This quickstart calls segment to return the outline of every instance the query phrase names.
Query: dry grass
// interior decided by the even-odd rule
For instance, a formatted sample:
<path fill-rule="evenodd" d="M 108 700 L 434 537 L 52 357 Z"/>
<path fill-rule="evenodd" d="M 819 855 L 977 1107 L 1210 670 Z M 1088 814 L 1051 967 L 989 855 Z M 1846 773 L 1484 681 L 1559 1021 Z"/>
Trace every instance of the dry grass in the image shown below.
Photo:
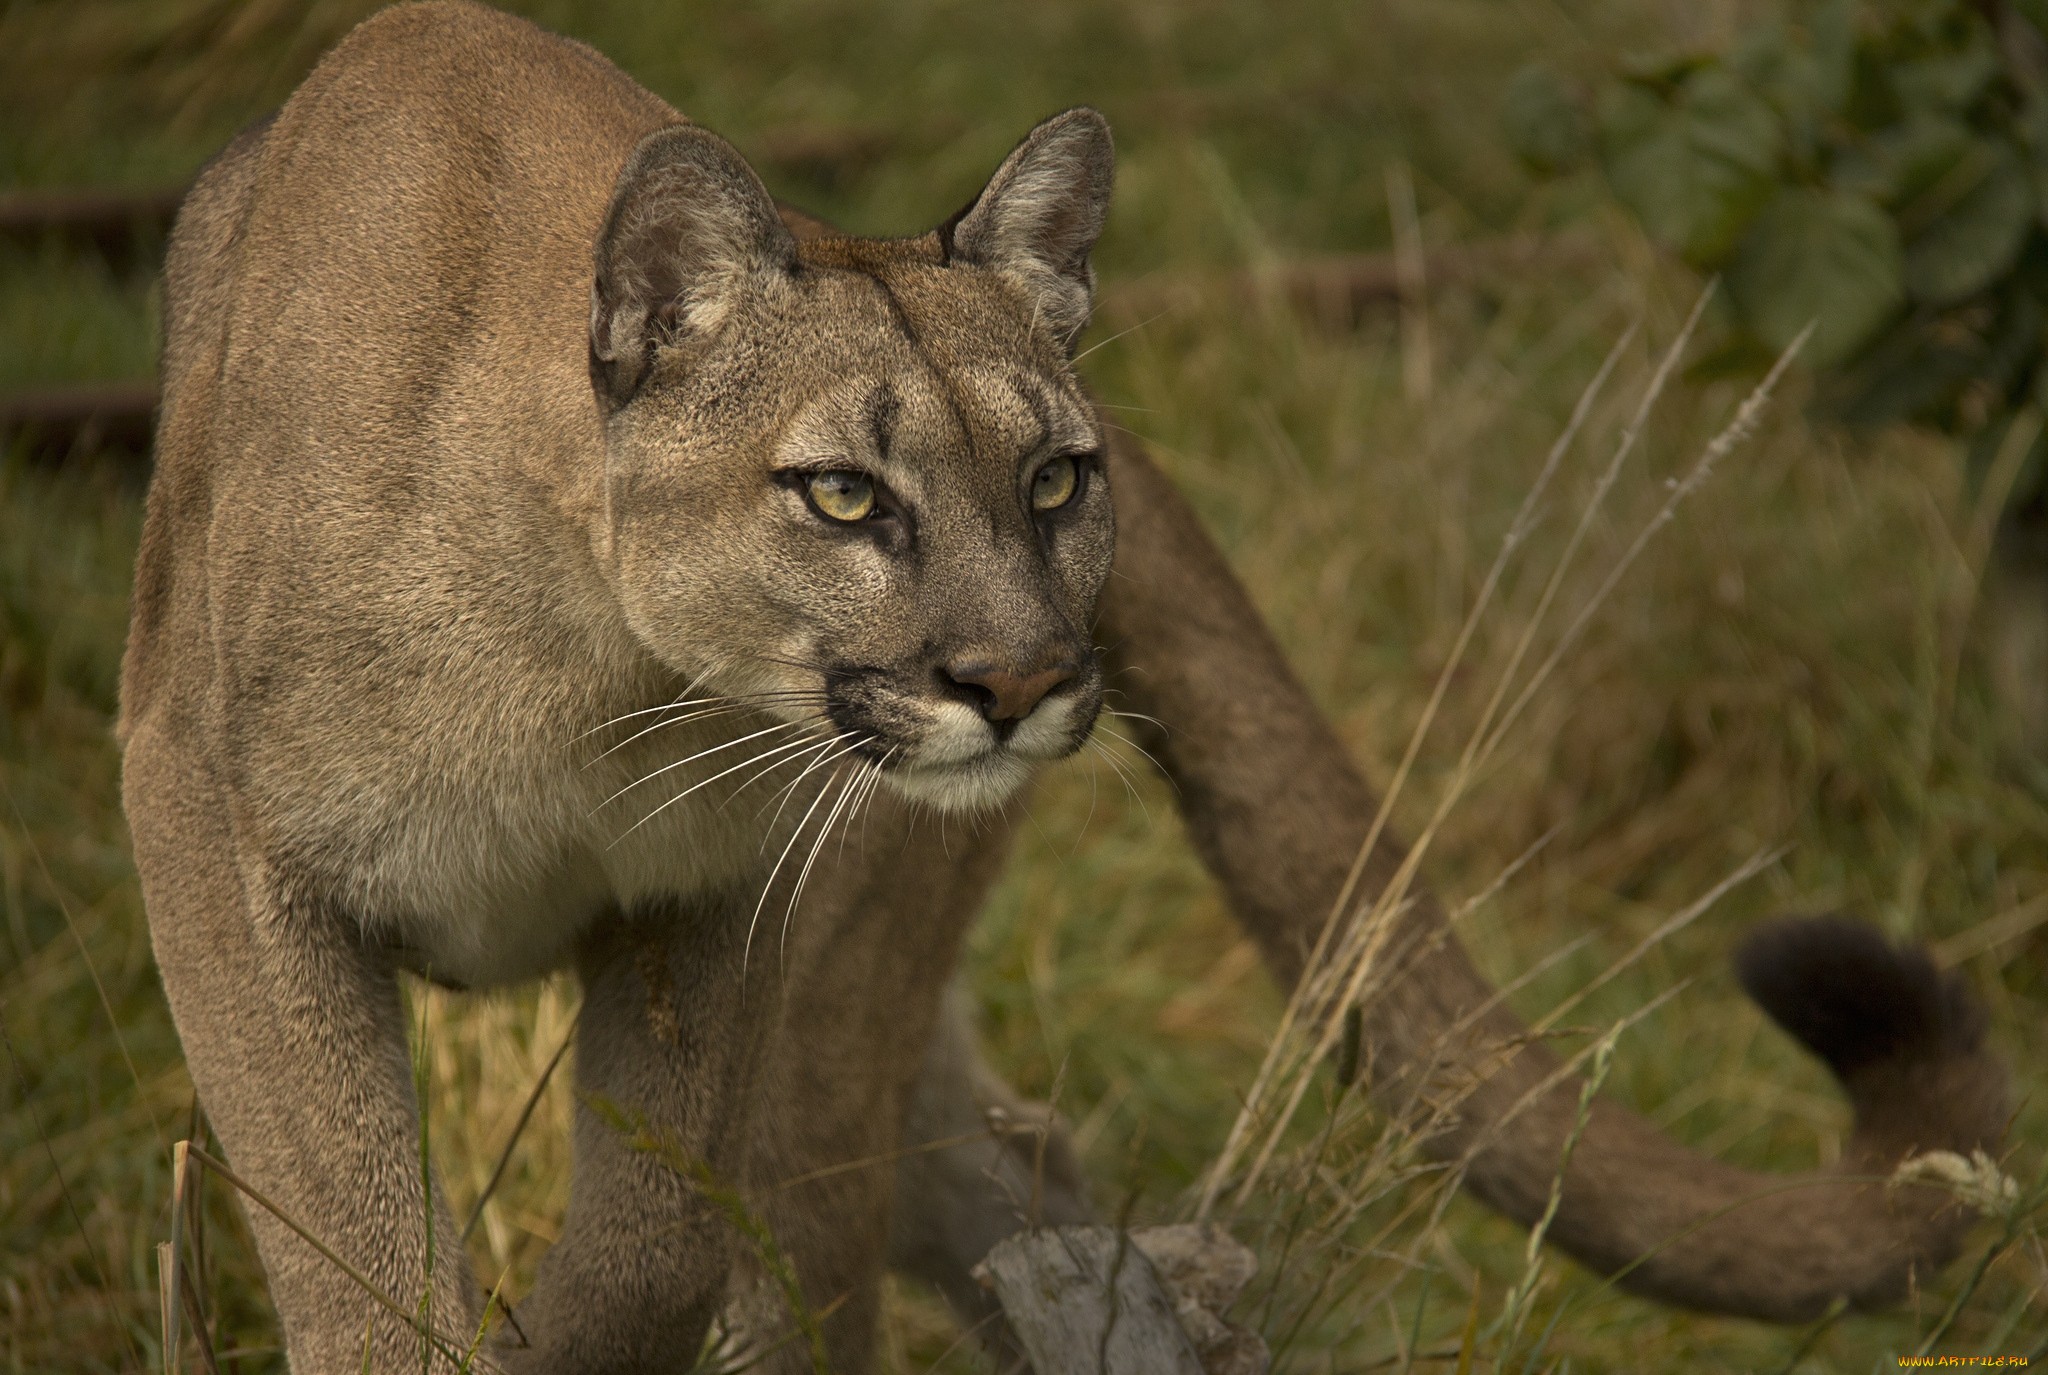
<path fill-rule="evenodd" d="M 1520 644 L 1527 681 L 1753 382 L 1673 378 L 1540 619 L 1544 585 L 1699 287 L 1595 214 L 1588 262 L 1464 285 L 1349 333 L 1314 328 L 1277 298 L 1200 297 L 1093 352 L 1089 376 L 1195 500 L 1369 775 L 1391 778 L 1441 689 L 1391 824 L 1432 838 L 1420 878 L 1444 893 L 1478 962 L 1538 1019 L 1645 947 L 1573 1009 L 1561 1051 L 1602 1067 L 1606 1088 L 1698 1147 L 1764 1169 L 1831 1161 L 1849 1124 L 1840 1094 L 1732 986 L 1723 957 L 1746 922 L 1767 912 L 1847 907 L 1947 951 L 1986 999 L 2023 1096 L 2007 1170 L 2038 1192 L 2048 1056 L 2048 768 L 2015 749 L 1977 613 L 1984 509 L 1948 446 L 1907 432 L 1854 437 L 1807 427 L 1797 368 L 1759 424 L 1619 581 L 1483 766 L 1459 764 Z M 942 215 L 1029 118 L 1072 97 L 1108 105 L 1127 157 L 1105 272 L 1265 267 L 1304 252 L 1386 244 L 1394 235 L 1381 163 L 1397 149 L 1413 168 L 1414 238 L 1425 245 L 1544 224 L 1568 208 L 1532 197 L 1496 149 L 1487 92 L 1531 44 L 1653 37 L 1659 12 L 1622 2 L 1588 11 L 1563 35 L 1543 10 L 1414 2 L 1361 18 L 1303 7 L 1252 25 L 1227 7 L 1046 6 L 1030 14 L 904 5 L 871 22 L 820 3 L 718 19 L 633 7 L 544 17 L 588 36 L 740 142 L 790 124 L 879 126 L 895 151 L 857 184 L 783 174 L 787 190 L 877 231 Z M 154 978 L 121 823 L 109 726 L 136 498 L 91 469 L 55 477 L 6 462 L 0 476 L 0 1011 L 10 1048 L 0 1148 L 0 1360 L 10 1369 L 134 1370 L 157 1361 L 155 1244 L 168 1234 L 171 1142 L 188 1131 L 189 1093 Z M 1442 1186 L 1409 1149 L 1416 1122 L 1381 1118 L 1320 1078 L 1235 1219 L 1267 1264 L 1244 1306 L 1295 1370 L 1423 1369 L 1464 1347 L 1504 1370 L 1693 1368 L 1867 1372 L 1928 1338 L 1955 1353 L 2024 1352 L 2048 1330 L 2040 1214 L 1982 1228 L 1967 1257 L 1904 1311 L 1792 1332 L 1678 1313 L 1618 1295 Z M 1171 793 L 1080 762 L 1048 777 L 968 958 L 995 1059 L 1029 1092 L 1059 1091 L 1102 1199 L 1150 1220 L 1189 1210 L 1255 1081 L 1285 1007 L 1176 834 Z M 107 3 L 17 6 L 0 19 L 0 87 L 33 56 L 46 123 L 10 126 L 5 166 L 32 180 L 176 176 L 254 104 L 276 97 L 348 7 L 319 7 L 299 26 L 280 6 Z M 459 1217 L 466 1216 L 575 1013 L 571 985 L 481 998 L 424 994 L 435 1155 Z M 0 257 L 0 381 L 131 373 L 147 353 L 150 287 L 51 249 Z M 567 1074 L 551 1081 L 469 1243 L 480 1274 L 522 1293 L 567 1197 Z M 206 1192 L 204 1286 L 225 1348 L 274 1342 L 242 1224 L 217 1185 Z M 1454 653 L 1504 534 L 1601 359 L 1637 325 L 1461 655 Z M 892 1284 L 883 1346 L 890 1370 L 975 1368 L 931 1295 Z M 1784 856 L 1665 939 L 1644 943 L 1756 853 Z"/>
<path fill-rule="evenodd" d="M 1177 477 L 1206 504 L 1325 700 L 1338 702 L 1359 754 L 1392 775 L 1436 686 L 1444 685 L 1438 725 L 1398 814 L 1408 835 L 1436 830 L 1428 868 L 1458 896 L 1481 893 L 1547 836 L 1539 857 L 1460 923 L 1485 968 L 1509 979 L 1589 930 L 1594 936 L 1512 1000 L 1542 1016 L 1747 857 L 1783 845 L 1786 858 L 1593 996 L 1575 1018 L 1615 1028 L 1689 975 L 1707 975 L 1620 1040 L 1608 1085 L 1696 1143 L 1760 1166 L 1787 1169 L 1833 1159 L 1848 1121 L 1839 1099 L 1729 988 L 1717 961 L 1745 920 L 1769 910 L 1848 905 L 1960 953 L 2038 921 L 2038 858 L 2015 860 L 2041 837 L 2040 795 L 2020 783 L 1983 689 L 1952 695 L 1970 673 L 1973 504 L 1938 446 L 1891 435 L 1859 454 L 1801 424 L 1795 402 L 1768 418 L 1616 590 L 1472 788 L 1439 819 L 1438 804 L 1459 783 L 1460 755 L 1530 625 L 1559 546 L 1655 361 L 1647 344 L 1631 358 L 1558 497 L 1463 666 L 1445 676 L 1464 615 L 1546 447 L 1519 404 L 1562 426 L 1567 374 L 1592 375 L 1601 345 L 1638 317 L 1661 344 L 1677 331 L 1674 280 L 1648 270 L 1446 303 L 1441 391 L 1425 400 L 1400 390 L 1399 335 L 1329 341 L 1282 315 L 1187 324 L 1196 341 L 1145 339 L 1122 375 L 1166 431 L 1196 415 L 1206 434 L 1168 437 Z M 1673 1314 L 1623 1300 L 1568 1269 L 1532 1286 L 1525 1250 L 1461 1202 L 1436 1227 L 1430 1175 L 1413 1173 L 1406 1125 L 1316 1103 L 1287 1170 L 1262 1188 L 1268 1259 L 1316 1274 L 1344 1257 L 1349 1303 L 1281 1286 L 1268 1315 L 1305 1355 L 1387 1359 L 1414 1334 L 1454 1348 L 1471 1301 L 1485 1297 L 1484 1351 L 1520 1326 L 1512 1365 L 1631 1368 L 1645 1351 L 1775 1369 L 1803 1344 L 1810 1368 L 1862 1368 L 1888 1346 L 1911 1351 L 1947 1303 L 1931 1296 L 1925 1319 L 1858 1319 L 1805 1336 Z M 1733 387 L 1675 388 L 1594 532 L 1534 657 L 1577 616 L 1740 397 Z M 2031 1248 L 2010 1246 L 1963 1310 L 1982 1321 L 1946 1329 L 1946 1350 L 2038 1330 L 2043 1271 L 2037 1230 Z M 1189 407 L 1216 380 L 1198 375 L 1204 323 L 1261 400 L 1246 420 Z M 1045 959 L 1047 991 L 1030 1010 L 1067 1031 L 1038 1063 L 1070 1048 L 1121 1061 L 1074 1024 L 1075 971 Z M 2039 1046 L 2039 1008 L 1996 988 L 2015 1047 Z M 1239 1048 L 1233 1083 L 1254 1083 L 1245 1034 L 1220 1017 L 1202 1030 Z M 1215 1136 L 1136 1176 L 1158 1179 L 1216 1152 Z M 2020 844 L 1988 864 L 1988 825 Z M 1111 970 L 1136 1003 L 1146 974 Z M 2040 1157 L 2023 1149 L 2013 1169 L 2038 1181 Z M 1503 427 L 1519 430 L 1520 454 L 1504 452 Z M 1593 1054 L 1606 1043 L 1583 1036 L 1567 1048 Z M 1243 953 L 1218 921 L 1216 945 Z M 1499 1308 L 1513 1285 L 1521 1312 Z"/>

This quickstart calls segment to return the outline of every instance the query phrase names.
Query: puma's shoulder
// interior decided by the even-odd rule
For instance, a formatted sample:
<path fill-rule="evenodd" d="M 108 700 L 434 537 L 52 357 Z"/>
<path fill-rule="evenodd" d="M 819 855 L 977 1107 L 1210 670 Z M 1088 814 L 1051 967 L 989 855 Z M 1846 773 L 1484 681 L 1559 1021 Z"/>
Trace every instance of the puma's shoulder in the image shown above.
<path fill-rule="evenodd" d="M 193 688 L 212 674 L 206 625 L 278 568 L 268 549 L 307 510 L 356 512 L 370 544 L 378 521 L 417 500 L 421 470 L 452 478 L 449 457 L 493 449 L 547 463 L 597 448 L 583 353 L 591 247 L 621 165 L 642 136 L 683 118 L 589 47 L 466 0 L 436 0 L 386 9 L 363 22 L 326 56 L 283 107 L 241 135 L 203 170 L 178 215 L 167 253 L 162 415 L 153 495 L 145 521 L 122 694 L 124 739 L 157 702 L 192 698 L 158 690 L 167 677 Z M 362 435 L 382 457 L 376 466 L 304 436 Z M 451 409 L 461 412 L 465 441 L 440 444 Z M 463 396 L 499 398 L 484 409 Z"/>

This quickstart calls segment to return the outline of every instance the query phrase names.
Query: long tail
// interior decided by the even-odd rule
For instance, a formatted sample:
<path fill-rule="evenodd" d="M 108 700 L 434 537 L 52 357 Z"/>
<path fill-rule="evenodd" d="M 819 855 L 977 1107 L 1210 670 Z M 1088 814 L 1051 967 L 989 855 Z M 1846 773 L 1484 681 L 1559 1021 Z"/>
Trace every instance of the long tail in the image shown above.
<path fill-rule="evenodd" d="M 1829 1063 L 1856 1106 L 1856 1129 L 1837 1166 L 1787 1177 L 1736 1170 L 1678 1144 L 1630 1111 L 1597 1099 L 1571 1156 L 1550 1239 L 1630 1289 L 1686 1306 L 1787 1322 L 1814 1319 L 1839 1299 L 1861 1308 L 1894 1302 L 1953 1255 L 1970 1217 L 1945 1189 L 1887 1183 L 1903 1158 L 1937 1149 L 1965 1153 L 1995 1143 L 2006 1118 L 2006 1073 L 1982 1045 L 1983 1018 L 1957 980 L 1854 923 L 1828 917 L 1765 927 L 1738 959 L 1745 988 L 1778 1022 Z M 1296 981 L 1378 806 L 1192 513 L 1136 445 L 1118 443 L 1110 461 L 1120 520 L 1116 573 L 1105 596 L 1102 633 L 1123 672 L 1113 681 L 1137 709 L 1166 724 L 1145 743 L 1175 781 L 1191 837 L 1278 977 Z M 1364 1010 L 1372 1086 L 1382 1102 L 1403 1103 L 1439 1090 L 1464 1095 L 1453 1119 L 1427 1145 L 1443 1158 L 1464 1160 L 1466 1184 L 1487 1203 L 1525 1223 L 1542 1212 L 1579 1112 L 1580 1083 L 1503 1008 L 1424 894 L 1407 903 L 1396 942 L 1410 954 Z M 1390 882 L 1402 852 L 1389 841 L 1368 859 L 1363 890 L 1369 897 Z"/>

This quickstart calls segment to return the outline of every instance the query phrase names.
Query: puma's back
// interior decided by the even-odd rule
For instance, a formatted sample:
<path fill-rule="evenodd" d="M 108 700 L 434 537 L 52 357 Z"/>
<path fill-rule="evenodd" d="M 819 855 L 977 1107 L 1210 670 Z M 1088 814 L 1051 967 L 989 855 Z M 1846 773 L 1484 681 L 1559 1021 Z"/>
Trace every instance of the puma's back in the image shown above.
<path fill-rule="evenodd" d="M 532 481 L 564 476 L 600 442 L 583 356 L 591 239 L 624 161 L 641 135 L 681 117 L 594 52 L 479 4 L 444 3 L 394 8 L 356 29 L 279 112 L 243 134 L 206 168 L 180 216 L 165 266 L 164 418 L 123 686 L 124 731 L 151 709 L 156 681 L 175 668 L 180 636 L 161 633 L 174 617 L 206 614 L 195 585 L 258 561 L 266 550 L 207 550 L 217 507 L 250 513 L 234 523 L 286 540 L 296 516 L 339 498 L 375 514 L 422 506 L 420 484 L 435 480 L 406 459 L 436 426 L 461 425 Z M 298 438 L 325 432 L 374 436 L 391 459 L 377 475 L 307 450 Z M 438 402 L 483 390 L 495 404 L 451 410 Z"/>

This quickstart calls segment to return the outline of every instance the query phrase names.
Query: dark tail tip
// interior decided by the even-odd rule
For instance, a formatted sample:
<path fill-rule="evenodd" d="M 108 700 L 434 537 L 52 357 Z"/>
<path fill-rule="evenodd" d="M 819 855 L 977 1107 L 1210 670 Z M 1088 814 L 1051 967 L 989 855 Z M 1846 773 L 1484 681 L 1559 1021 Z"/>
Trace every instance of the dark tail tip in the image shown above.
<path fill-rule="evenodd" d="M 1749 934 L 1735 955 L 1736 973 L 1745 991 L 1784 1029 L 1824 1060 L 1839 1079 L 1880 1061 L 1939 1060 L 1968 1056 L 1981 1048 L 1986 1022 L 1984 1011 L 1958 976 L 1938 970 L 1924 948 L 1893 945 L 1871 925 L 1838 915 L 1772 920 Z"/>

